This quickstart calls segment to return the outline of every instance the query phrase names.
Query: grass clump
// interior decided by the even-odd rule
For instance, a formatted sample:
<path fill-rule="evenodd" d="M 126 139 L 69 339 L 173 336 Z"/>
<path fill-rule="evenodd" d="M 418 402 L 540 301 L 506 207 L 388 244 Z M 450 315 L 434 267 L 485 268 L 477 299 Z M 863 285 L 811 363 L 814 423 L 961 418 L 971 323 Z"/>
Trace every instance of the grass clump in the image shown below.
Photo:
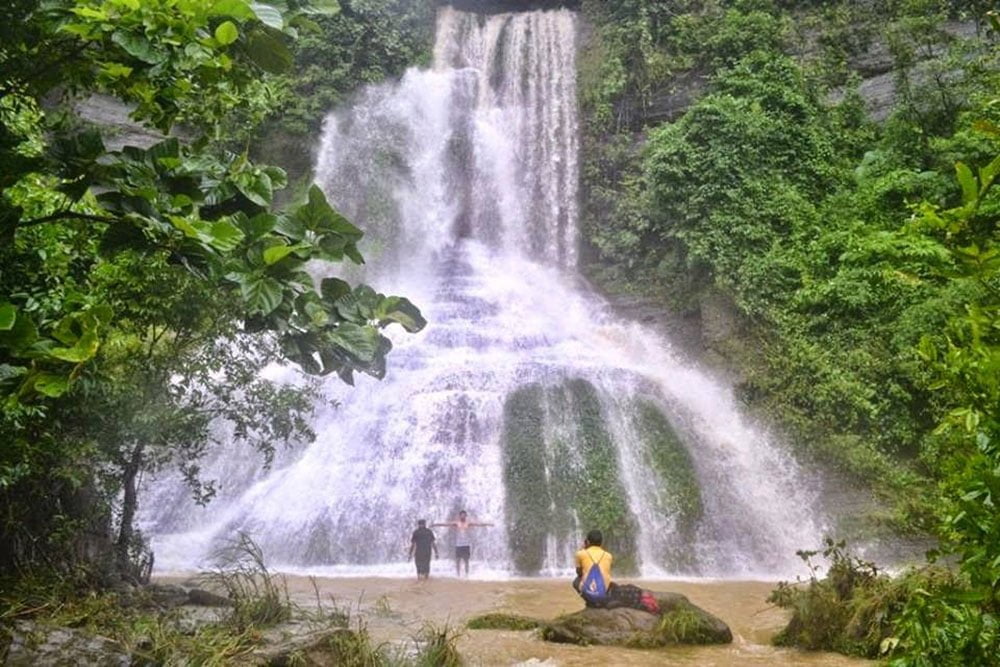
<path fill-rule="evenodd" d="M 229 621 L 236 628 L 241 630 L 251 627 L 265 627 L 288 621 L 292 616 L 292 607 L 284 578 L 273 574 L 267 568 L 261 548 L 246 533 L 240 533 L 235 541 L 217 553 L 220 566 L 208 579 L 225 591 L 233 606 Z"/>
<path fill-rule="evenodd" d="M 462 634 L 448 625 L 438 626 L 431 624 L 426 624 L 414 638 L 417 649 L 417 653 L 413 659 L 404 663 L 399 663 L 399 667 L 460 667 L 463 663 L 456 646 L 457 640 Z"/>
<path fill-rule="evenodd" d="M 327 639 L 323 648 L 322 657 L 327 664 L 339 665 L 343 667 L 384 667 L 391 664 L 384 645 L 378 645 L 374 644 L 365 626 L 360 626 L 355 630 L 342 629 L 332 633 Z"/>
<path fill-rule="evenodd" d="M 706 626 L 704 618 L 691 609 L 677 609 L 662 616 L 656 632 L 665 644 L 698 644 L 719 643 L 716 635 L 712 634 Z"/>
<path fill-rule="evenodd" d="M 532 630 L 540 627 L 544 624 L 539 620 L 528 617 L 518 615 L 499 612 L 494 612 L 474 617 L 467 622 L 466 628 L 473 629 L 511 630 L 515 631 Z"/>

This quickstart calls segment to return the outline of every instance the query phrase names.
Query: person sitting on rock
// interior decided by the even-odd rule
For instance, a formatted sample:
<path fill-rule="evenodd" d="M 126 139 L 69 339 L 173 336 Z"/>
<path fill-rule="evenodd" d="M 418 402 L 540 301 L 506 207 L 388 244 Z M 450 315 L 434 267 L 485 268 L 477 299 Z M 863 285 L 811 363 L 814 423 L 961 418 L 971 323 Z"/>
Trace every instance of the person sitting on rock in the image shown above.
<path fill-rule="evenodd" d="M 603 536 L 600 530 L 591 530 L 586 536 L 584 547 L 576 553 L 575 559 L 577 576 L 573 582 L 573 587 L 584 599 L 587 607 L 602 607 L 606 605 L 611 584 L 611 568 L 613 560 L 613 555 L 602 548 Z"/>

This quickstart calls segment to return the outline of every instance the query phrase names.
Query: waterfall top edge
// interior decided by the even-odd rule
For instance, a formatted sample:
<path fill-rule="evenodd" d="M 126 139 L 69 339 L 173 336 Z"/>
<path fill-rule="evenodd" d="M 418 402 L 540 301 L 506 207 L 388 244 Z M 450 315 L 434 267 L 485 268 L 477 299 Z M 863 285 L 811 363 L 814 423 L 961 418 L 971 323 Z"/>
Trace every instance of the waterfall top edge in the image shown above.
<path fill-rule="evenodd" d="M 554 9 L 564 9 L 579 10 L 582 0 L 439 0 L 438 4 L 442 6 L 451 6 L 457 10 L 471 13 L 490 14 L 514 12 L 523 12 Z"/>

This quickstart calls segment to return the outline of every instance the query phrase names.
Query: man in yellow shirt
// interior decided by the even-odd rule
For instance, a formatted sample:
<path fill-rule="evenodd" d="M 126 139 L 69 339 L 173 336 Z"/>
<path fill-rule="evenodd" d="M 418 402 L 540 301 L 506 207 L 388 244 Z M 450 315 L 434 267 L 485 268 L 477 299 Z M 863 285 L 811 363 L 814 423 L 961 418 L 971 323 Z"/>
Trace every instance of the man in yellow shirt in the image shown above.
<path fill-rule="evenodd" d="M 611 569 L 613 556 L 602 548 L 603 536 L 600 530 L 591 530 L 586 537 L 584 548 L 577 552 L 575 558 L 577 576 L 573 583 L 573 587 L 584 599 L 588 607 L 598 607 L 606 605 L 608 590 L 611 584 Z"/>

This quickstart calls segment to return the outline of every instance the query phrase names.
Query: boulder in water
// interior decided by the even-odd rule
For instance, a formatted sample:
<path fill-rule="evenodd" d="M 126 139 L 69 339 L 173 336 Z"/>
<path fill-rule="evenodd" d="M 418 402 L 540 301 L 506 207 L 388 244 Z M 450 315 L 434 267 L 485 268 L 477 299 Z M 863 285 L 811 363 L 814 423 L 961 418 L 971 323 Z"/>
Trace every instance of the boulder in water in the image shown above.
<path fill-rule="evenodd" d="M 633 608 L 602 609 L 590 608 L 560 617 L 549 623 L 542 631 L 543 638 L 549 641 L 585 645 L 615 645 L 642 648 L 650 648 L 682 644 L 721 644 L 732 642 L 732 632 L 723 621 L 693 604 L 683 595 L 675 593 L 653 592 L 662 612 L 659 616 Z"/>

